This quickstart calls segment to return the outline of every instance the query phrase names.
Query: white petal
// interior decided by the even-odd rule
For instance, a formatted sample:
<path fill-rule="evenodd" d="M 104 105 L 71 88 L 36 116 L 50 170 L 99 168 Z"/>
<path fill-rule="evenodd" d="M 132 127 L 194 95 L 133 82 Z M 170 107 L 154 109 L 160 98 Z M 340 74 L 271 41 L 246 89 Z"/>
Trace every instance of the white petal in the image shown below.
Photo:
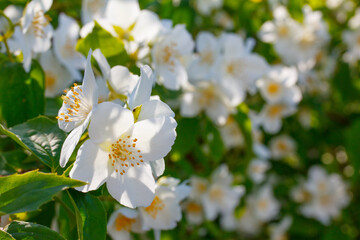
<path fill-rule="evenodd" d="M 134 38 L 136 42 L 143 42 L 147 43 L 154 39 L 155 37 L 159 32 L 161 28 L 161 22 L 158 16 L 154 13 L 150 11 L 146 10 L 142 10 L 139 14 L 134 27 L 131 32 L 131 33 Z"/>
<path fill-rule="evenodd" d="M 215 219 L 219 211 L 218 210 L 217 205 L 212 202 L 209 198 L 209 196 L 205 195 L 202 198 L 203 207 L 205 214 L 206 219 L 211 221 Z"/>
<path fill-rule="evenodd" d="M 86 129 L 90 119 L 90 116 L 88 116 L 88 117 L 84 122 L 84 123 L 74 129 L 66 138 L 61 150 L 60 159 L 60 165 L 61 167 L 65 167 L 74 150 L 80 139 L 85 130 Z"/>
<path fill-rule="evenodd" d="M 129 97 L 129 106 L 132 110 L 133 109 L 137 106 L 139 106 L 145 102 L 149 100 L 151 93 L 152 89 L 152 85 L 154 84 L 155 79 L 151 69 L 149 66 L 146 65 L 141 68 L 141 73 L 140 78 L 135 88 Z"/>
<path fill-rule="evenodd" d="M 198 101 L 198 97 L 196 93 L 191 92 L 187 92 L 182 96 L 181 101 L 180 112 L 182 116 L 187 117 L 194 117 L 199 114 L 201 110 L 201 106 L 197 103 Z"/>
<path fill-rule="evenodd" d="M 132 112 L 129 110 L 124 108 L 118 104 L 110 102 L 105 102 L 98 105 L 97 109 L 94 111 L 93 116 L 91 122 L 89 126 L 89 135 L 92 140 L 97 143 L 102 143 L 106 141 L 115 142 L 134 122 L 134 118 Z"/>
<path fill-rule="evenodd" d="M 136 122 L 131 130 L 129 130 L 129 135 L 138 139 L 137 144 L 137 149 L 141 150 L 144 161 L 151 161 L 159 159 L 165 157 L 171 149 L 172 146 L 176 137 L 176 133 L 175 129 L 177 125 L 176 121 L 172 118 L 166 117 L 159 118 L 149 119 L 145 120 Z"/>
<path fill-rule="evenodd" d="M 155 188 L 155 181 L 153 177 L 151 172 L 151 168 L 149 164 L 145 164 L 135 167 L 129 168 L 126 174 L 122 175 L 114 171 L 108 179 L 107 182 L 107 187 L 111 195 L 124 206 L 132 208 L 143 206 L 145 207 L 150 205 L 154 198 Z"/>
<path fill-rule="evenodd" d="M 93 56 L 97 62 L 101 70 L 103 76 L 105 80 L 109 80 L 110 78 L 110 70 L 111 70 L 110 66 L 107 61 L 105 57 L 102 53 L 100 49 L 95 49 L 93 53 Z"/>
<path fill-rule="evenodd" d="M 141 109 L 140 113 L 138 117 L 138 121 L 159 117 L 175 117 L 175 114 L 167 104 L 158 99 L 153 99 L 151 100 L 143 103 Z"/>
<path fill-rule="evenodd" d="M 82 87 L 82 89 L 85 95 L 88 99 L 92 106 L 94 106 L 97 104 L 98 98 L 98 87 L 96 83 L 95 77 L 93 71 L 91 67 L 91 61 L 92 51 L 90 48 L 88 55 L 85 70 L 83 82 Z"/>
<path fill-rule="evenodd" d="M 162 175 L 165 169 L 165 163 L 163 158 L 160 159 L 152 161 L 149 162 L 152 169 L 153 175 L 156 177 L 158 177 Z"/>
<path fill-rule="evenodd" d="M 111 86 L 116 92 L 116 93 L 128 96 L 130 93 L 135 87 L 139 80 L 139 76 L 132 74 L 126 67 L 122 66 L 114 66 L 111 70 L 111 76 L 108 80 Z"/>
<path fill-rule="evenodd" d="M 84 192 L 95 190 L 103 184 L 107 178 L 109 174 L 109 168 L 108 153 L 104 151 L 97 145 L 90 140 L 87 140 L 80 148 L 75 162 L 73 167 L 70 172 L 69 176 L 74 179 L 77 179 L 88 183 L 88 184 L 75 189 Z"/>
<path fill-rule="evenodd" d="M 136 20 L 137 16 L 139 15 L 140 9 L 139 5 L 137 0 L 109 0 L 106 8 L 105 13 L 106 19 L 107 19 L 114 25 L 120 26 L 120 27 L 124 29 L 128 29 Z"/>

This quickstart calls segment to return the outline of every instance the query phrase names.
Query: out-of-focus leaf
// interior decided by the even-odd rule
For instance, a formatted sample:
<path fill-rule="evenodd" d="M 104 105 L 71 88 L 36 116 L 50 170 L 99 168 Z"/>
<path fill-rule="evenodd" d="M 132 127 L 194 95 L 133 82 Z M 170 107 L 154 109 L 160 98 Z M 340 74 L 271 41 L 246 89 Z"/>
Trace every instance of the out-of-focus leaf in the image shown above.
<path fill-rule="evenodd" d="M 11 234 L 14 239 L 19 240 L 65 240 L 61 235 L 47 227 L 38 224 L 26 222 L 18 221 L 12 221 L 5 229 L 5 231 Z"/>
<path fill-rule="evenodd" d="M 215 125 L 210 121 L 208 119 L 206 126 L 204 135 L 205 139 L 204 139 L 207 144 L 208 149 L 206 149 L 206 152 L 209 157 L 217 162 L 223 157 L 223 154 L 225 149 L 219 132 Z"/>
<path fill-rule="evenodd" d="M 349 161 L 350 161 L 352 165 L 356 170 L 355 172 L 354 170 L 353 181 L 357 182 L 359 178 L 360 160 L 359 162 L 360 150 L 359 138 L 360 134 L 360 120 L 357 120 L 346 130 L 345 135 L 345 143 L 346 149 L 348 152 Z"/>
<path fill-rule="evenodd" d="M 243 134 L 245 141 L 246 149 L 246 153 L 245 157 L 248 163 L 254 156 L 253 148 L 253 144 L 251 128 L 251 121 L 248 115 L 249 111 L 247 106 L 243 103 L 238 108 L 238 110 L 234 117 Z"/>
<path fill-rule="evenodd" d="M 14 239 L 10 234 L 5 232 L 1 230 L 0 231 L 0 240 L 14 240 Z"/>
<path fill-rule="evenodd" d="M 47 174 L 36 171 L 32 171 L 24 174 L 16 174 L 0 178 L 0 214 L 7 214 L 18 213 L 28 211 L 35 211 L 43 204 L 51 200 L 56 193 L 67 188 L 81 186 L 86 183 L 54 174 Z"/>
<path fill-rule="evenodd" d="M 57 123 L 45 117 L 41 116 L 30 120 L 22 124 L 17 125 L 7 130 L 4 126 L 0 125 L 0 132 L 7 135 L 14 140 L 21 146 L 29 150 L 33 153 L 46 165 L 53 169 L 55 169 L 59 166 L 59 162 L 61 147 L 66 137 L 66 134 L 58 128 Z"/>
<path fill-rule="evenodd" d="M 118 64 L 124 65 L 128 62 L 129 58 L 125 51 L 123 42 L 119 39 L 113 36 L 108 32 L 101 27 L 96 21 L 92 32 L 87 35 L 84 39 L 80 39 L 77 44 L 76 49 L 84 55 L 87 56 L 90 48 L 94 50 L 99 48 L 104 56 L 108 59 L 110 66 L 116 65 L 120 65 Z"/>
<path fill-rule="evenodd" d="M 10 127 L 23 122 L 44 113 L 45 106 L 44 91 L 44 74 L 39 64 L 35 61 L 33 61 L 32 67 L 29 73 L 25 72 L 21 63 L 3 61 L 5 62 L 0 62 L 1 75 L 0 73 L 0 121 L 5 122 L 8 127 Z"/>
<path fill-rule="evenodd" d="M 197 145 L 197 139 L 199 135 L 200 131 L 199 133 L 200 127 L 199 120 L 195 118 L 183 118 L 178 121 L 178 125 L 176 130 L 177 134 L 177 137 L 174 144 L 172 148 L 172 152 L 175 153 L 179 153 L 180 155 L 184 155 L 188 153 L 193 147 Z"/>
<path fill-rule="evenodd" d="M 12 151 L 4 152 L 0 152 L 0 175 L 8 175 L 14 173 L 19 169 L 27 166 L 24 164 L 22 164 L 22 160 L 24 160 L 27 156 L 24 152 L 23 150 L 14 150 Z"/>

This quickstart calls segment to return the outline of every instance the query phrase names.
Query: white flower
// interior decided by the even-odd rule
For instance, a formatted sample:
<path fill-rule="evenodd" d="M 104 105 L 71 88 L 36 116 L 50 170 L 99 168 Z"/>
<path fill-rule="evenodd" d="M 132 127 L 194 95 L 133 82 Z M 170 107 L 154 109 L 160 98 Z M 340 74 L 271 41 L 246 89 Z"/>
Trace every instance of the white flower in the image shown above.
<path fill-rule="evenodd" d="M 167 88 L 171 90 L 178 90 L 187 83 L 188 79 L 187 73 L 185 67 L 183 63 L 185 57 L 190 56 L 193 51 L 194 43 L 190 35 L 186 29 L 184 25 L 177 25 L 172 29 L 167 31 L 160 35 L 158 40 L 154 44 L 152 50 L 152 54 L 153 66 L 158 77 L 158 82 L 162 84 Z"/>
<path fill-rule="evenodd" d="M 207 191 L 202 197 L 202 201 L 206 218 L 206 219 L 210 220 L 214 220 L 217 216 L 219 214 L 225 215 L 234 211 L 235 207 L 239 204 L 240 198 L 245 192 L 244 187 L 240 186 L 231 186 L 232 182 L 232 175 L 230 174 L 226 165 L 222 165 L 217 169 L 216 169 L 212 176 L 212 183 L 208 187 Z"/>
<path fill-rule="evenodd" d="M 288 239 L 286 233 L 290 227 L 292 223 L 292 217 L 288 216 L 285 216 L 280 222 L 276 224 L 271 224 L 269 228 L 270 232 L 270 240 L 284 240 Z"/>
<path fill-rule="evenodd" d="M 237 123 L 232 116 L 228 117 L 227 121 L 224 126 L 219 127 L 220 134 L 222 138 L 224 144 L 228 149 L 238 147 L 243 147 L 245 142 L 243 134 L 240 129 Z"/>
<path fill-rule="evenodd" d="M 11 222 L 10 217 L 10 216 L 11 215 L 8 214 L 0 216 L 0 230 L 1 230 L 7 225 Z"/>
<path fill-rule="evenodd" d="M 266 76 L 262 78 L 257 81 L 257 86 L 260 90 L 260 92 L 264 99 L 269 103 L 276 103 L 283 102 L 287 104 L 296 104 L 300 102 L 302 96 L 300 88 L 296 86 L 296 84 L 298 77 L 297 72 L 295 68 L 281 67 L 274 67 Z"/>
<path fill-rule="evenodd" d="M 96 107 L 98 102 L 98 89 L 93 72 L 91 68 L 91 51 L 90 49 L 87 59 L 84 76 L 83 83 L 81 86 L 74 85 L 66 95 L 62 97 L 63 101 L 62 107 L 61 107 L 57 116 L 59 128 L 67 132 L 72 132 L 67 137 L 61 149 L 60 162 L 60 167 L 65 167 L 81 136 L 88 126 L 93 111 Z"/>
<path fill-rule="evenodd" d="M 141 219 L 140 219 L 138 211 L 137 211 L 133 209 L 125 208 L 121 208 L 111 214 L 107 225 L 107 233 L 115 240 L 130 240 L 131 238 L 130 232 L 140 233 L 144 231 L 142 231 L 142 226 Z"/>
<path fill-rule="evenodd" d="M 212 10 L 221 8 L 223 4 L 223 0 L 197 0 L 196 3 L 196 7 L 200 13 L 206 15 L 210 15 L 210 14 Z"/>
<path fill-rule="evenodd" d="M 203 178 L 195 176 L 192 176 L 190 179 L 190 185 L 192 188 L 192 190 L 189 197 L 192 199 L 197 200 L 201 200 L 203 195 L 204 195 L 207 190 L 209 184 L 207 180 Z"/>
<path fill-rule="evenodd" d="M 13 5 L 8 5 L 3 11 L 4 14 L 10 19 L 13 24 L 16 24 L 20 19 L 22 15 L 23 10 L 21 7 Z M 2 15 L 0 18 L 0 32 L 3 36 L 9 29 L 9 23 Z"/>
<path fill-rule="evenodd" d="M 134 115 L 131 111 L 117 104 L 109 102 L 105 102 L 98 105 L 96 110 L 93 114 L 88 131 L 90 139 L 85 142 L 80 148 L 74 165 L 70 173 L 70 177 L 87 182 L 89 184 L 76 189 L 85 192 L 94 190 L 106 182 L 109 193 L 118 201 L 125 206 L 133 208 L 139 206 L 149 206 L 154 198 L 155 183 L 149 162 L 162 158 L 170 151 L 176 136 L 175 128 L 177 123 L 173 118 L 165 117 L 160 117 L 139 121 L 134 123 Z"/>
<path fill-rule="evenodd" d="M 296 144 L 294 140 L 288 136 L 286 135 L 281 135 L 271 139 L 270 144 L 270 150 L 273 158 L 275 159 L 279 159 L 295 155 L 296 148 Z"/>
<path fill-rule="evenodd" d="M 282 103 L 277 103 L 275 104 L 266 104 L 263 108 L 260 113 L 260 118 L 261 124 L 266 132 L 269 133 L 274 134 L 281 130 L 282 122 L 282 118 L 292 115 L 296 110 L 297 109 L 293 106 Z"/>
<path fill-rule="evenodd" d="M 309 171 L 309 176 L 308 181 L 304 182 L 302 186 L 306 193 L 307 197 L 302 199 L 304 202 L 300 209 L 303 215 L 309 217 L 314 218 L 326 225 L 330 225 L 331 218 L 339 217 L 341 213 L 341 209 L 348 205 L 350 200 L 349 196 L 347 192 L 347 187 L 338 174 L 327 174 L 325 170 L 318 166 L 313 166 Z"/>
<path fill-rule="evenodd" d="M 242 233 L 244 233 L 252 236 L 257 234 L 261 231 L 262 223 L 258 218 L 254 216 L 254 212 L 249 208 L 246 208 L 245 210 L 238 221 L 237 222 L 237 229 Z"/>
<path fill-rule="evenodd" d="M 45 97 L 54 97 L 60 95 L 64 89 L 68 87 L 73 83 L 72 79 L 73 79 L 70 73 L 67 69 L 62 66 L 52 51 L 48 49 L 48 51 L 40 55 L 39 61 L 44 71 L 45 75 Z"/>
<path fill-rule="evenodd" d="M 92 20 L 102 18 L 105 12 L 105 9 L 107 5 L 108 0 L 82 0 L 81 17 L 83 25 L 84 24 L 91 22 Z"/>
<path fill-rule="evenodd" d="M 247 204 L 251 207 L 255 217 L 264 222 L 266 221 L 270 221 L 271 220 L 277 216 L 280 210 L 280 205 L 279 203 L 273 195 L 272 189 L 271 185 L 267 184 L 259 189 L 257 192 L 251 194 L 247 199 Z"/>
<path fill-rule="evenodd" d="M 209 118 L 217 125 L 224 125 L 228 118 L 231 108 L 229 100 L 226 98 L 226 94 L 220 86 L 216 82 L 208 81 L 198 81 L 194 86 L 186 88 L 184 93 L 181 97 L 181 101 L 180 112 L 182 116 L 187 117 L 194 117 L 200 114 L 201 111 L 204 111 Z"/>
<path fill-rule="evenodd" d="M 188 196 L 191 190 L 192 189 L 184 184 L 177 185 L 178 180 L 173 184 L 169 184 L 168 180 L 163 181 L 162 179 L 159 179 L 155 191 L 155 196 L 151 204 L 147 207 L 140 208 L 141 217 L 143 222 L 143 226 L 144 230 L 150 229 L 163 230 L 167 230 L 172 229 L 176 227 L 177 222 L 181 220 L 181 211 L 180 202 Z"/>
<path fill-rule="evenodd" d="M 244 100 L 246 95 L 246 90 L 253 94 L 256 90 L 255 84 L 255 80 L 264 75 L 268 71 L 268 66 L 264 58 L 251 52 L 254 42 L 249 40 L 245 44 L 243 40 L 240 36 L 234 34 L 226 33 L 221 36 L 220 39 L 221 46 L 223 53 L 220 61 L 221 65 L 218 71 L 217 78 L 221 79 L 221 83 L 224 88 L 232 106 L 236 106 Z"/>
<path fill-rule="evenodd" d="M 343 57 L 345 61 L 350 63 L 355 64 L 360 58 L 360 28 L 356 29 L 358 30 L 348 31 L 350 30 L 344 31 L 342 36 L 343 40 L 347 46 L 348 48 L 347 52 L 345 53 Z"/>
<path fill-rule="evenodd" d="M 76 21 L 72 18 L 68 16 L 63 13 L 61 13 L 59 17 L 59 25 L 54 34 L 53 45 L 55 54 L 59 60 L 68 70 L 72 75 L 72 79 L 78 80 L 81 78 L 80 69 L 84 69 L 86 62 L 85 57 L 80 53 L 75 50 L 76 44 L 79 36 L 79 32 L 80 28 Z"/>
<path fill-rule="evenodd" d="M 97 62 L 100 68 L 102 74 L 102 78 L 98 79 L 99 85 L 103 83 L 105 90 L 104 88 L 101 95 L 101 101 L 120 99 L 121 101 L 126 102 L 131 92 L 132 92 L 139 81 L 139 76 L 132 74 L 126 67 L 118 65 L 111 68 L 105 57 L 101 52 L 100 49 L 95 49 L 93 55 Z"/>
<path fill-rule="evenodd" d="M 191 224 L 197 225 L 201 224 L 204 220 L 204 211 L 201 203 L 195 200 L 188 200 L 183 206 L 185 213 L 187 221 Z"/>
<path fill-rule="evenodd" d="M 51 40 L 53 33 L 53 29 L 50 23 L 49 25 L 50 18 L 44 13 L 49 10 L 52 4 L 52 0 L 32 0 L 25 8 L 23 17 L 21 19 L 20 24 L 21 28 L 16 26 L 15 30 L 14 35 L 15 40 L 21 49 L 23 54 L 23 65 L 26 72 L 30 70 L 33 53 L 38 53 L 47 51 L 51 46 Z"/>
<path fill-rule="evenodd" d="M 252 159 L 250 163 L 247 171 L 250 177 L 255 183 L 259 183 L 263 181 L 265 179 L 265 175 L 266 171 L 270 168 L 270 164 L 268 161 L 259 159 Z"/>
<path fill-rule="evenodd" d="M 188 68 L 188 74 L 190 79 L 194 81 L 199 80 L 203 80 L 212 79 L 219 63 L 220 52 L 219 43 L 215 36 L 209 32 L 201 32 L 197 35 L 196 42 L 196 49 L 197 53 L 193 55 L 193 58 Z"/>

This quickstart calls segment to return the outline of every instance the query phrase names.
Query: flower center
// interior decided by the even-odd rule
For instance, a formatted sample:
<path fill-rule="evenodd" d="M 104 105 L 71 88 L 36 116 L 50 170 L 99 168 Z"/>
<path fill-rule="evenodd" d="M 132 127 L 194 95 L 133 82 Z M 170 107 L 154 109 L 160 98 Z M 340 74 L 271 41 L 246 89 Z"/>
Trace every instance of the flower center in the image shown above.
<path fill-rule="evenodd" d="M 279 92 L 280 88 L 278 84 L 274 83 L 270 83 L 268 86 L 268 92 L 273 95 Z"/>
<path fill-rule="evenodd" d="M 213 64 L 214 60 L 214 59 L 213 55 L 211 51 L 207 51 L 201 54 L 201 58 L 202 62 L 208 65 L 209 65 Z"/>
<path fill-rule="evenodd" d="M 129 136 L 123 136 L 118 139 L 115 143 L 111 145 L 111 149 L 109 155 L 109 159 L 112 163 L 112 166 L 114 166 L 116 172 L 118 172 L 122 175 L 125 173 L 127 168 L 132 167 L 138 166 L 142 163 L 144 162 L 142 158 L 141 151 L 136 148 L 136 142 L 139 140 L 136 138 L 133 139 Z"/>
<path fill-rule="evenodd" d="M 167 64 L 173 66 L 175 65 L 175 63 L 173 59 L 174 55 L 176 55 L 176 52 L 174 48 L 177 45 L 174 43 L 169 44 L 171 45 L 167 45 L 162 49 L 162 53 L 159 54 L 161 54 L 160 59 L 162 63 Z"/>
<path fill-rule="evenodd" d="M 52 73 L 47 71 L 46 73 L 45 71 L 45 84 L 46 88 L 52 88 L 54 85 L 56 81 L 56 78 Z"/>
<path fill-rule="evenodd" d="M 161 199 L 157 196 L 156 195 L 153 201 L 150 206 L 146 207 L 145 210 L 153 219 L 157 219 L 156 218 L 158 211 L 164 210 L 162 209 L 166 206 L 165 205 Z"/>
<path fill-rule="evenodd" d="M 221 188 L 217 187 L 213 187 L 210 191 L 209 195 L 210 199 L 212 199 L 214 201 L 220 202 L 222 200 L 223 192 Z"/>
<path fill-rule="evenodd" d="M 202 208 L 201 205 L 198 204 L 194 202 L 191 202 L 187 204 L 186 209 L 188 213 L 198 214 L 202 212 Z"/>
<path fill-rule="evenodd" d="M 70 58 L 74 56 L 75 52 L 75 46 L 71 38 L 67 37 L 66 40 L 66 41 L 63 47 L 63 52 L 62 50 L 61 55 L 65 58 Z"/>
<path fill-rule="evenodd" d="M 283 141 L 279 141 L 277 145 L 278 149 L 282 151 L 286 151 L 287 150 L 287 146 Z"/>
<path fill-rule="evenodd" d="M 268 115 L 271 117 L 276 117 L 281 114 L 284 109 L 284 106 L 282 105 L 272 105 L 268 110 Z"/>
<path fill-rule="evenodd" d="M 268 208 L 268 201 L 265 199 L 263 199 L 258 202 L 258 207 L 262 210 L 264 210 Z"/>
<path fill-rule="evenodd" d="M 36 12 L 32 22 L 32 25 L 35 36 L 39 38 L 45 38 L 46 36 L 44 30 L 44 28 L 48 25 L 51 20 L 51 19 L 47 14 L 46 16 L 42 10 Z"/>
<path fill-rule="evenodd" d="M 226 66 L 226 71 L 228 74 L 234 76 L 232 77 L 237 77 L 235 76 L 240 75 L 241 69 L 241 61 L 234 61 L 230 63 Z"/>
<path fill-rule="evenodd" d="M 118 216 L 115 221 L 115 227 L 117 231 L 121 231 L 124 230 L 128 232 L 132 229 L 131 228 L 132 224 L 136 222 L 136 219 L 127 218 L 127 217 L 121 214 L 118 214 Z"/>
<path fill-rule="evenodd" d="M 215 90 L 213 85 L 210 85 L 205 88 L 201 90 L 200 89 L 201 95 L 199 101 L 199 105 L 206 107 L 208 107 L 215 98 L 216 97 Z"/>
<path fill-rule="evenodd" d="M 73 87 L 71 87 L 71 90 L 67 92 L 66 90 L 63 91 L 68 93 L 65 96 L 60 97 L 63 99 L 65 106 L 66 110 L 65 112 L 61 112 L 59 116 L 56 117 L 58 120 L 68 122 L 76 122 L 85 120 L 88 114 L 91 110 L 92 106 L 88 101 L 82 90 L 82 86 L 78 86 L 75 82 Z"/>
<path fill-rule="evenodd" d="M 92 0 L 88 1 L 88 7 L 90 11 L 90 12 L 95 13 L 101 9 L 106 3 L 106 1 L 104 0 Z"/>
<path fill-rule="evenodd" d="M 286 37 L 288 35 L 289 31 L 288 27 L 286 26 L 280 26 L 278 29 L 278 33 L 280 37 Z"/>

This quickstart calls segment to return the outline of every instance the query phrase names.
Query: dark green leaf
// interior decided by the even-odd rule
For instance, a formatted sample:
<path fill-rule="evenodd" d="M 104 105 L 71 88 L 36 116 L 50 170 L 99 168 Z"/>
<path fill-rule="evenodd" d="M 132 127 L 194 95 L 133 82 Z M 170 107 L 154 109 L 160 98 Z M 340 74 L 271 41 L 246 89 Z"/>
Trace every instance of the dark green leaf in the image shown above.
<path fill-rule="evenodd" d="M 21 239 L 28 240 L 65 240 L 61 235 L 47 227 L 38 224 L 26 222 L 18 221 L 13 221 L 4 229 L 9 233 L 17 240 L 23 240 Z"/>
<path fill-rule="evenodd" d="M 66 134 L 58 128 L 57 123 L 45 117 L 41 116 L 30 120 L 22 124 L 17 125 L 7 130 L 4 126 L 0 125 L 0 132 L 1 132 L 7 135 L 17 142 L 19 145 L 29 150 L 33 153 L 45 164 L 51 168 L 55 169 L 59 166 L 59 162 L 61 147 L 66 137 Z"/>
<path fill-rule="evenodd" d="M 36 171 L 32 171 L 21 175 L 17 174 L 12 175 L 0 178 L 0 214 L 10 214 L 36 210 L 43 204 L 51 200 L 54 195 L 65 188 L 82 186 L 86 183 L 54 174 L 47 174 Z"/>
<path fill-rule="evenodd" d="M 1 74 L 0 75 L 0 121 L 5 122 L 8 127 L 10 127 L 23 122 L 44 113 L 44 74 L 39 64 L 34 60 L 30 73 L 25 72 L 21 63 L 5 62 L 0 63 Z"/>

